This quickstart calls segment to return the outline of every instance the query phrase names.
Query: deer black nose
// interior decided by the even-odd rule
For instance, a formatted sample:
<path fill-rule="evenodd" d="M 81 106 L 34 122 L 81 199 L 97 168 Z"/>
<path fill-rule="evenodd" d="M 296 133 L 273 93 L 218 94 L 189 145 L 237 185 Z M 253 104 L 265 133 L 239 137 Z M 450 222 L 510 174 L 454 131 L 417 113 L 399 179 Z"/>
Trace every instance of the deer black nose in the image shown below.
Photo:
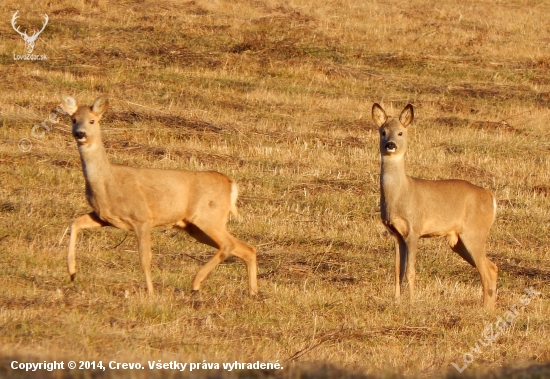
<path fill-rule="evenodd" d="M 82 131 L 78 131 L 74 132 L 74 137 L 77 139 L 82 139 L 86 137 L 86 133 Z"/>
<path fill-rule="evenodd" d="M 386 149 L 389 150 L 393 150 L 397 149 L 397 147 L 395 143 L 390 141 L 391 142 L 388 142 L 385 146 Z"/>

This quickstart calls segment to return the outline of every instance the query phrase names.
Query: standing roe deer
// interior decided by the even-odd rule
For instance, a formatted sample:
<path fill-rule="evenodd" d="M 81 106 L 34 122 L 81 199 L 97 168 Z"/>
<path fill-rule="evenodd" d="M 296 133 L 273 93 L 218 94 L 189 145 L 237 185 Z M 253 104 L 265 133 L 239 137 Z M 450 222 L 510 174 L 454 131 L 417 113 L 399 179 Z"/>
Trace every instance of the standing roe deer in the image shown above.
<path fill-rule="evenodd" d="M 111 226 L 124 230 L 131 230 L 136 233 L 141 266 L 145 274 L 148 292 L 154 294 L 150 267 L 151 259 L 150 229 L 159 226 L 175 226 L 183 229 L 198 241 L 218 249 L 217 253 L 197 272 L 192 284 L 192 290 L 197 295 L 201 283 L 216 266 L 232 254 L 241 258 L 247 266 L 250 295 L 257 295 L 256 248 L 242 242 L 230 234 L 225 227 L 230 213 L 237 215 L 236 204 L 238 193 L 237 184 L 226 176 L 214 171 L 191 171 L 137 168 L 110 163 L 102 142 L 99 122 L 108 106 L 107 99 L 99 97 L 92 106 L 78 106 L 72 97 L 65 97 L 63 106 L 72 119 L 72 133 L 77 143 L 86 184 L 86 197 L 94 212 L 76 218 L 71 225 L 67 262 L 69 275 L 73 281 L 76 275 L 75 246 L 77 234 L 80 229 Z"/>
<path fill-rule="evenodd" d="M 487 190 L 463 180 L 427 180 L 412 178 L 406 175 L 404 158 L 407 148 L 407 129 L 413 121 L 414 114 L 412 105 L 408 104 L 401 113 L 398 120 L 388 117 L 380 105 L 375 103 L 372 108 L 372 118 L 379 127 L 380 139 L 381 170 L 380 181 L 381 191 L 380 204 L 382 221 L 395 240 L 396 259 L 395 272 L 395 298 L 399 298 L 402 281 L 406 270 L 409 286 L 410 300 L 414 299 L 415 264 L 418 240 L 423 237 L 447 236 L 450 247 L 464 259 L 479 271 L 483 289 L 483 304 L 486 309 L 493 309 L 496 298 L 497 267 L 486 256 L 485 244 L 496 215 L 496 201 L 494 196 Z"/>

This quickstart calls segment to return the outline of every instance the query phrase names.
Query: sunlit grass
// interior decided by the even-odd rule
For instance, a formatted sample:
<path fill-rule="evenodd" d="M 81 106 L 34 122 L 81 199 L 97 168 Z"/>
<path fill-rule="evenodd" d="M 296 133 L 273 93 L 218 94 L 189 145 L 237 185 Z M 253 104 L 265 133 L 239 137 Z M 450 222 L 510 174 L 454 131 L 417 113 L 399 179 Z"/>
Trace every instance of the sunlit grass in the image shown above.
<path fill-rule="evenodd" d="M 545 140 L 550 96 L 550 53 L 546 3 L 524 1 L 507 4 L 488 2 L 433 2 L 249 1 L 127 1 L 120 3 L 101 1 L 19 3 L 5 0 L 0 7 L 6 20 L 19 9 L 23 28 L 32 28 L 46 12 L 51 21 L 36 43 L 36 53 L 49 56 L 44 62 L 13 61 L 12 54 L 23 54 L 24 43 L 7 22 L 0 25 L 0 62 L 3 72 L 0 102 L 0 336 L 3 374 L 13 359 L 176 360 L 187 362 L 281 361 L 285 377 L 339 377 L 355 375 L 436 377 L 458 375 L 451 362 L 459 364 L 487 327 L 517 301 L 527 286 L 543 292 L 500 338 L 480 354 L 460 377 L 508 367 L 546 365 L 550 360 L 547 287 L 550 274 L 548 246 L 550 148 Z M 81 232 L 77 246 L 77 284 L 71 284 L 64 268 L 70 220 L 88 211 L 79 156 L 66 118 L 37 140 L 30 129 L 45 120 L 66 93 L 90 105 L 98 95 L 108 96 L 111 106 L 102 122 L 104 142 L 112 162 L 141 167 L 217 170 L 234 178 L 240 185 L 240 221 L 230 220 L 229 229 L 239 238 L 258 247 L 259 285 L 265 299 L 248 299 L 244 264 L 233 257 L 216 269 L 203 284 L 201 308 L 194 309 L 190 291 L 192 277 L 214 251 L 171 229 L 152 232 L 154 297 L 148 298 L 133 234 L 109 228 Z M 497 310 L 492 315 L 481 310 L 481 285 L 476 271 L 449 250 L 445 240 L 422 240 L 417 263 L 418 299 L 414 304 L 393 302 L 393 243 L 379 222 L 379 174 L 378 133 L 370 118 L 372 102 L 380 102 L 393 117 L 410 101 L 416 114 L 407 161 L 408 174 L 429 179 L 462 178 L 492 190 L 498 199 L 499 212 L 488 242 L 489 257 L 499 268 Z M 98 373 L 115 377 L 163 374 L 147 371 Z M 17 149 L 22 137 L 33 142 L 29 153 Z"/>

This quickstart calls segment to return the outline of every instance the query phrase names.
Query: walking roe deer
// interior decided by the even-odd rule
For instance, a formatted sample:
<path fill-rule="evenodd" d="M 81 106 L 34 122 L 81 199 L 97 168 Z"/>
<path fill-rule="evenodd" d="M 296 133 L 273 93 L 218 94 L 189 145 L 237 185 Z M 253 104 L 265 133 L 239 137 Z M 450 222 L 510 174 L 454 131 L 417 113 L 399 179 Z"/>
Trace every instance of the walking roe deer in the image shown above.
<path fill-rule="evenodd" d="M 496 215 L 496 200 L 490 191 L 463 180 L 424 180 L 406 176 L 404 158 L 407 148 L 407 132 L 414 119 L 413 105 L 408 104 L 397 119 L 389 118 L 380 105 L 375 103 L 372 108 L 372 118 L 379 127 L 381 164 L 380 186 L 381 190 L 380 204 L 382 221 L 395 240 L 396 261 L 395 259 L 395 299 L 399 300 L 401 287 L 405 271 L 409 285 L 411 303 L 414 299 L 415 264 L 418 241 L 421 237 L 447 236 L 450 247 L 477 270 L 480 274 L 483 290 L 483 307 L 489 310 L 495 308 L 497 268 L 486 256 L 485 244 Z"/>
<path fill-rule="evenodd" d="M 99 97 L 91 107 L 78 105 L 73 97 L 66 97 L 63 101 L 63 106 L 72 119 L 72 133 L 77 143 L 86 184 L 86 197 L 93 211 L 74 220 L 71 225 L 67 263 L 69 276 L 74 280 L 76 274 L 75 245 L 78 231 L 82 229 L 110 226 L 129 231 L 134 231 L 137 237 L 140 262 L 146 278 L 148 294 L 154 293 L 150 267 L 151 259 L 151 228 L 159 226 L 171 226 L 183 229 L 198 241 L 218 249 L 217 253 L 198 271 L 192 283 L 193 294 L 198 294 L 201 283 L 216 266 L 232 254 L 243 260 L 247 267 L 250 295 L 257 295 L 257 272 L 255 248 L 238 240 L 227 231 L 226 224 L 230 213 L 237 215 L 236 203 L 238 194 L 237 184 L 223 174 L 212 171 L 194 171 L 136 168 L 110 163 L 102 142 L 99 122 L 108 106 L 107 99 Z"/>

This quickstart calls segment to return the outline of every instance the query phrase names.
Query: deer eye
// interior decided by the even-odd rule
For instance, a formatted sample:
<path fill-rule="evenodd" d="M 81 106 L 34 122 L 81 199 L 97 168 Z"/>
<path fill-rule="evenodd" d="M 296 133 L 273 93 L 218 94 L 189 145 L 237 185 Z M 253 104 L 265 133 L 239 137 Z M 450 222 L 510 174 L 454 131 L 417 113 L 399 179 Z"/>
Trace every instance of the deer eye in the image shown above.
<path fill-rule="evenodd" d="M 399 132 L 398 135 L 401 136 L 403 135 L 403 132 Z"/>
<path fill-rule="evenodd" d="M 71 120 L 73 124 L 76 123 L 76 119 L 74 118 L 71 119 Z"/>
<path fill-rule="evenodd" d="M 386 136 L 386 132 L 384 131 L 383 130 L 381 134 L 383 135 L 381 136 Z"/>
<path fill-rule="evenodd" d="M 93 120 L 90 120 L 90 124 L 94 124 L 95 120 L 91 119 Z"/>

